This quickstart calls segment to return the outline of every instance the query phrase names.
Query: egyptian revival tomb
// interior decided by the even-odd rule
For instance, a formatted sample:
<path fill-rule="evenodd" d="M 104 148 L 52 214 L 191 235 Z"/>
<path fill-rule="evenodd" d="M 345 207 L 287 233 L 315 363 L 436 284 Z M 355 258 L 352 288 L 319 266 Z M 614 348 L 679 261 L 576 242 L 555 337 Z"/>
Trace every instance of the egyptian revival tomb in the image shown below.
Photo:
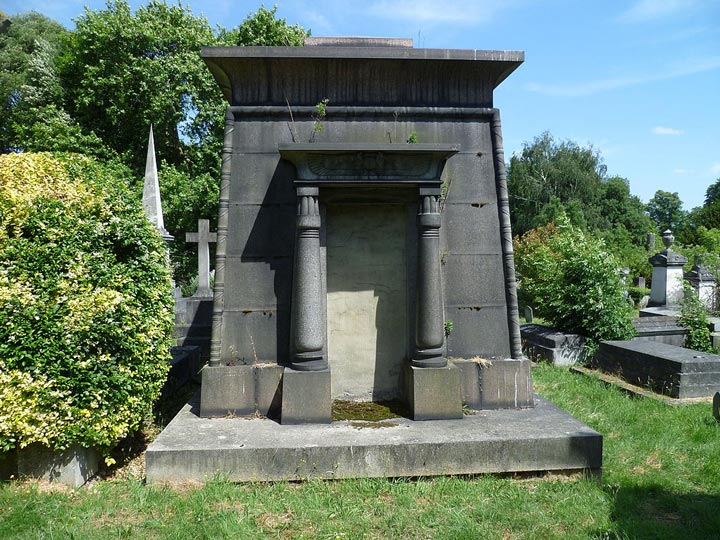
<path fill-rule="evenodd" d="M 202 370 L 201 402 L 193 410 L 200 427 L 187 429 L 187 438 L 231 420 L 222 417 L 262 413 L 268 430 L 330 424 L 333 399 L 404 402 L 411 422 L 439 434 L 435 423 L 470 426 L 462 407 L 526 415 L 528 426 L 535 425 L 533 405 L 553 407 L 533 397 L 529 360 L 522 356 L 500 115 L 493 105 L 493 90 L 524 61 L 524 53 L 512 51 L 414 49 L 410 40 L 317 39 L 303 47 L 204 48 L 202 55 L 229 103 L 226 119 L 217 242 L 210 363 Z M 575 428 L 562 427 L 562 433 L 578 433 L 582 443 L 557 436 L 547 459 L 536 460 L 529 468 L 600 468 L 601 436 L 573 420 Z M 388 475 L 486 471 L 487 467 L 421 469 L 388 466 L 367 470 L 353 464 L 340 473 L 337 455 L 328 461 L 335 472 L 319 476 Z M 148 453 L 148 480 L 165 478 L 158 465 L 165 443 L 162 435 Z M 292 478 L 293 474 L 276 473 L 274 460 L 264 478 Z M 292 447 L 299 431 L 278 436 Z M 362 446 L 357 433 L 349 439 L 350 452 Z M 277 457 L 279 441 L 267 442 Z M 342 438 L 336 430 L 319 438 Z M 552 461 L 571 452 L 571 461 Z M 303 463 L 326 458 L 303 456 Z M 249 468 L 237 458 L 233 468 Z M 262 464 L 245 476 L 255 478 Z M 287 449 L 297 462 L 297 447 Z M 506 464 L 496 470 L 518 470 Z M 537 456 L 537 448 L 523 451 Z"/>

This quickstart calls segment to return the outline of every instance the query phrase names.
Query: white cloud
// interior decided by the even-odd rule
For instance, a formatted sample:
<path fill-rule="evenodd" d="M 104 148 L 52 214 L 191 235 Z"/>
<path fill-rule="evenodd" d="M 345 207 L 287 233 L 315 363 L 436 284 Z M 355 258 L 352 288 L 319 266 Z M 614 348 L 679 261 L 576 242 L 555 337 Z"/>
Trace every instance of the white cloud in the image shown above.
<path fill-rule="evenodd" d="M 682 130 L 673 128 L 660 126 L 655 127 L 651 129 L 652 134 L 661 135 L 681 135 L 685 132 Z"/>
<path fill-rule="evenodd" d="M 720 163 L 714 163 L 710 168 L 710 174 L 714 176 L 716 175 L 720 175 Z"/>
<path fill-rule="evenodd" d="M 529 91 L 557 97 L 573 97 L 586 96 L 612 90 L 654 82 L 682 77 L 698 73 L 716 70 L 720 68 L 720 57 L 704 59 L 694 63 L 679 67 L 669 68 L 662 72 L 632 77 L 611 78 L 577 83 L 557 84 L 530 83 L 525 87 Z"/>
<path fill-rule="evenodd" d="M 684 175 L 692 173 L 693 171 L 691 170 L 679 168 L 678 168 L 671 171 L 675 174 L 680 175 Z"/>
<path fill-rule="evenodd" d="M 697 0 L 638 0 L 633 6 L 618 17 L 618 21 L 632 23 L 643 22 L 674 16 L 690 9 L 699 3 Z"/>

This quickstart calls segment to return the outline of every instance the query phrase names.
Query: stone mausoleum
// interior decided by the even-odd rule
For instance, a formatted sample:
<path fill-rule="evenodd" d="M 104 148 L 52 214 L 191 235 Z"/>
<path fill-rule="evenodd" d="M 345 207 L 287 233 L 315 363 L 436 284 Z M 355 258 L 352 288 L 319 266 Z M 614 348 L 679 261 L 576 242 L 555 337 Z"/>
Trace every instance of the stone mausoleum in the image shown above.
<path fill-rule="evenodd" d="M 228 100 L 223 153 L 210 362 L 202 371 L 201 401 L 183 429 L 178 418 L 170 424 L 178 438 L 225 440 L 211 451 L 203 447 L 206 463 L 193 462 L 191 478 L 220 467 L 231 468 L 236 479 L 297 477 L 301 451 L 304 474 L 330 477 L 586 468 L 600 467 L 601 436 L 533 395 L 529 361 L 522 356 L 500 116 L 493 104 L 493 90 L 524 61 L 524 52 L 413 48 L 410 40 L 357 38 L 316 38 L 302 47 L 203 48 L 202 56 Z M 373 434 L 381 439 L 363 446 L 363 435 L 330 423 L 333 399 L 401 402 L 407 411 L 409 431 L 423 429 L 430 442 L 421 451 L 478 454 L 480 447 L 461 446 L 495 424 L 463 417 L 463 407 L 511 415 L 494 420 L 505 426 L 513 415 L 524 415 L 523 448 L 515 454 L 531 456 L 523 465 L 452 464 L 424 457 L 385 446 L 395 432 Z M 169 478 L 172 441 L 162 435 L 148 451 L 148 481 Z M 558 414 L 559 435 L 533 434 L 538 416 Z M 258 412 L 271 419 L 256 423 L 225 418 Z M 481 460 L 489 462 L 512 447 L 499 445 Z M 439 446 L 443 428 L 460 430 Z M 552 442 L 542 451 L 533 445 L 538 437 Z M 263 462 L 264 448 L 273 448 L 272 463 Z M 338 446 L 312 455 L 331 440 Z M 233 430 L 261 429 L 250 436 Z"/>
<path fill-rule="evenodd" d="M 342 41 L 333 45 L 278 48 L 206 48 L 202 54 L 229 101 L 218 239 L 211 365 L 203 372 L 202 416 L 263 410 L 277 392 L 276 411 L 282 422 L 330 421 L 330 399 L 406 400 L 415 419 L 461 417 L 462 411 L 461 379 L 467 383 L 465 402 L 477 407 L 526 406 L 533 404 L 528 363 L 521 358 L 510 226 L 499 114 L 492 106 L 492 90 L 523 62 L 523 52 L 414 49 L 404 42 Z M 323 99 L 328 99 L 325 116 L 317 110 Z"/>

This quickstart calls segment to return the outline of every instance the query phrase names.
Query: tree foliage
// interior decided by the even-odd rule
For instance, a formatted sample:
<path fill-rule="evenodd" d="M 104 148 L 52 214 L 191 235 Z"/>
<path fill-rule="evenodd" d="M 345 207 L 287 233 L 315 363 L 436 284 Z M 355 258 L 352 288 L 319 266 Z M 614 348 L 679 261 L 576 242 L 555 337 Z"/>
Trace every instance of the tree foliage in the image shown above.
<path fill-rule="evenodd" d="M 619 176 L 607 177 L 606 168 L 599 153 L 591 147 L 582 147 L 571 141 L 558 142 L 546 131 L 531 143 L 525 145 L 521 153 L 512 157 L 508 169 L 508 184 L 513 232 L 520 235 L 532 229 L 556 222 L 564 215 L 572 226 L 604 240 L 608 249 L 616 255 L 622 265 L 630 268 L 634 276 L 650 274 L 651 268 L 647 261 L 646 234 L 655 228 L 641 200 L 631 194 L 628 180 Z"/>
<path fill-rule="evenodd" d="M 280 46 L 303 46 L 305 37 L 309 37 L 310 33 L 297 24 L 290 25 L 283 19 L 276 18 L 277 6 L 270 10 L 262 6 L 254 14 L 250 15 L 236 28 L 223 36 L 223 41 L 231 45 L 248 46 L 265 46 L 269 45 Z"/>
<path fill-rule="evenodd" d="M 199 53 L 202 46 L 217 44 L 216 35 L 205 17 L 194 16 L 186 6 L 168 4 L 154 0 L 132 12 L 127 0 L 109 1 L 105 9 L 96 11 L 88 9 L 77 19 L 75 31 L 69 34 L 66 46 L 59 60 L 59 73 L 66 92 L 66 109 L 84 128 L 92 130 L 114 151 L 126 156 L 126 162 L 137 172 L 143 170 L 149 127 L 153 123 L 158 158 L 174 165 L 184 164 L 188 155 L 187 147 L 196 144 L 207 144 L 207 137 L 218 140 L 224 106 L 220 90 L 201 60 Z M 192 168 L 218 174 L 217 157 L 211 162 L 189 164 Z"/>
<path fill-rule="evenodd" d="M 67 31 L 58 23 L 36 12 L 31 12 L 5 20 L 0 27 L 0 153 L 26 149 L 25 139 L 26 133 L 18 133 L 18 129 L 39 119 L 35 111 L 39 107 L 47 107 L 45 114 L 53 107 L 61 106 L 63 91 L 55 71 L 55 61 L 61 42 Z"/>
<path fill-rule="evenodd" d="M 656 225 L 660 233 L 666 230 L 678 231 L 682 227 L 685 216 L 685 213 L 682 208 L 682 202 L 677 192 L 670 192 L 658 189 L 652 199 L 648 202 L 647 208 L 648 213 Z"/>
<path fill-rule="evenodd" d="M 106 166 L 82 156 L 23 153 L 0 155 L 0 321 L 0 447 L 0 451 L 36 443 L 61 450 L 72 444 L 108 447 L 140 426 L 159 394 L 168 369 L 167 359 L 172 341 L 173 315 L 170 276 L 164 242 L 144 215 L 139 201 L 127 188 L 129 171 L 121 166 Z"/>

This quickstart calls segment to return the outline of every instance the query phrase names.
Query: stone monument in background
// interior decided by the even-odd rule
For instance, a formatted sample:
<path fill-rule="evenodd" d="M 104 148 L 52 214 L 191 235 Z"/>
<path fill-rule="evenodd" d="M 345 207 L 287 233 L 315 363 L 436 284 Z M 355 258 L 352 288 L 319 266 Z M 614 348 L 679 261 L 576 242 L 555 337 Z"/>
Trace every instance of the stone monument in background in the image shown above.
<path fill-rule="evenodd" d="M 662 238 L 665 249 L 648 260 L 653 266 L 651 289 L 649 307 L 675 306 L 679 304 L 683 297 L 683 266 L 689 260 L 681 254 L 672 250 L 672 245 L 674 241 L 674 237 L 670 229 L 663 232 Z"/>

